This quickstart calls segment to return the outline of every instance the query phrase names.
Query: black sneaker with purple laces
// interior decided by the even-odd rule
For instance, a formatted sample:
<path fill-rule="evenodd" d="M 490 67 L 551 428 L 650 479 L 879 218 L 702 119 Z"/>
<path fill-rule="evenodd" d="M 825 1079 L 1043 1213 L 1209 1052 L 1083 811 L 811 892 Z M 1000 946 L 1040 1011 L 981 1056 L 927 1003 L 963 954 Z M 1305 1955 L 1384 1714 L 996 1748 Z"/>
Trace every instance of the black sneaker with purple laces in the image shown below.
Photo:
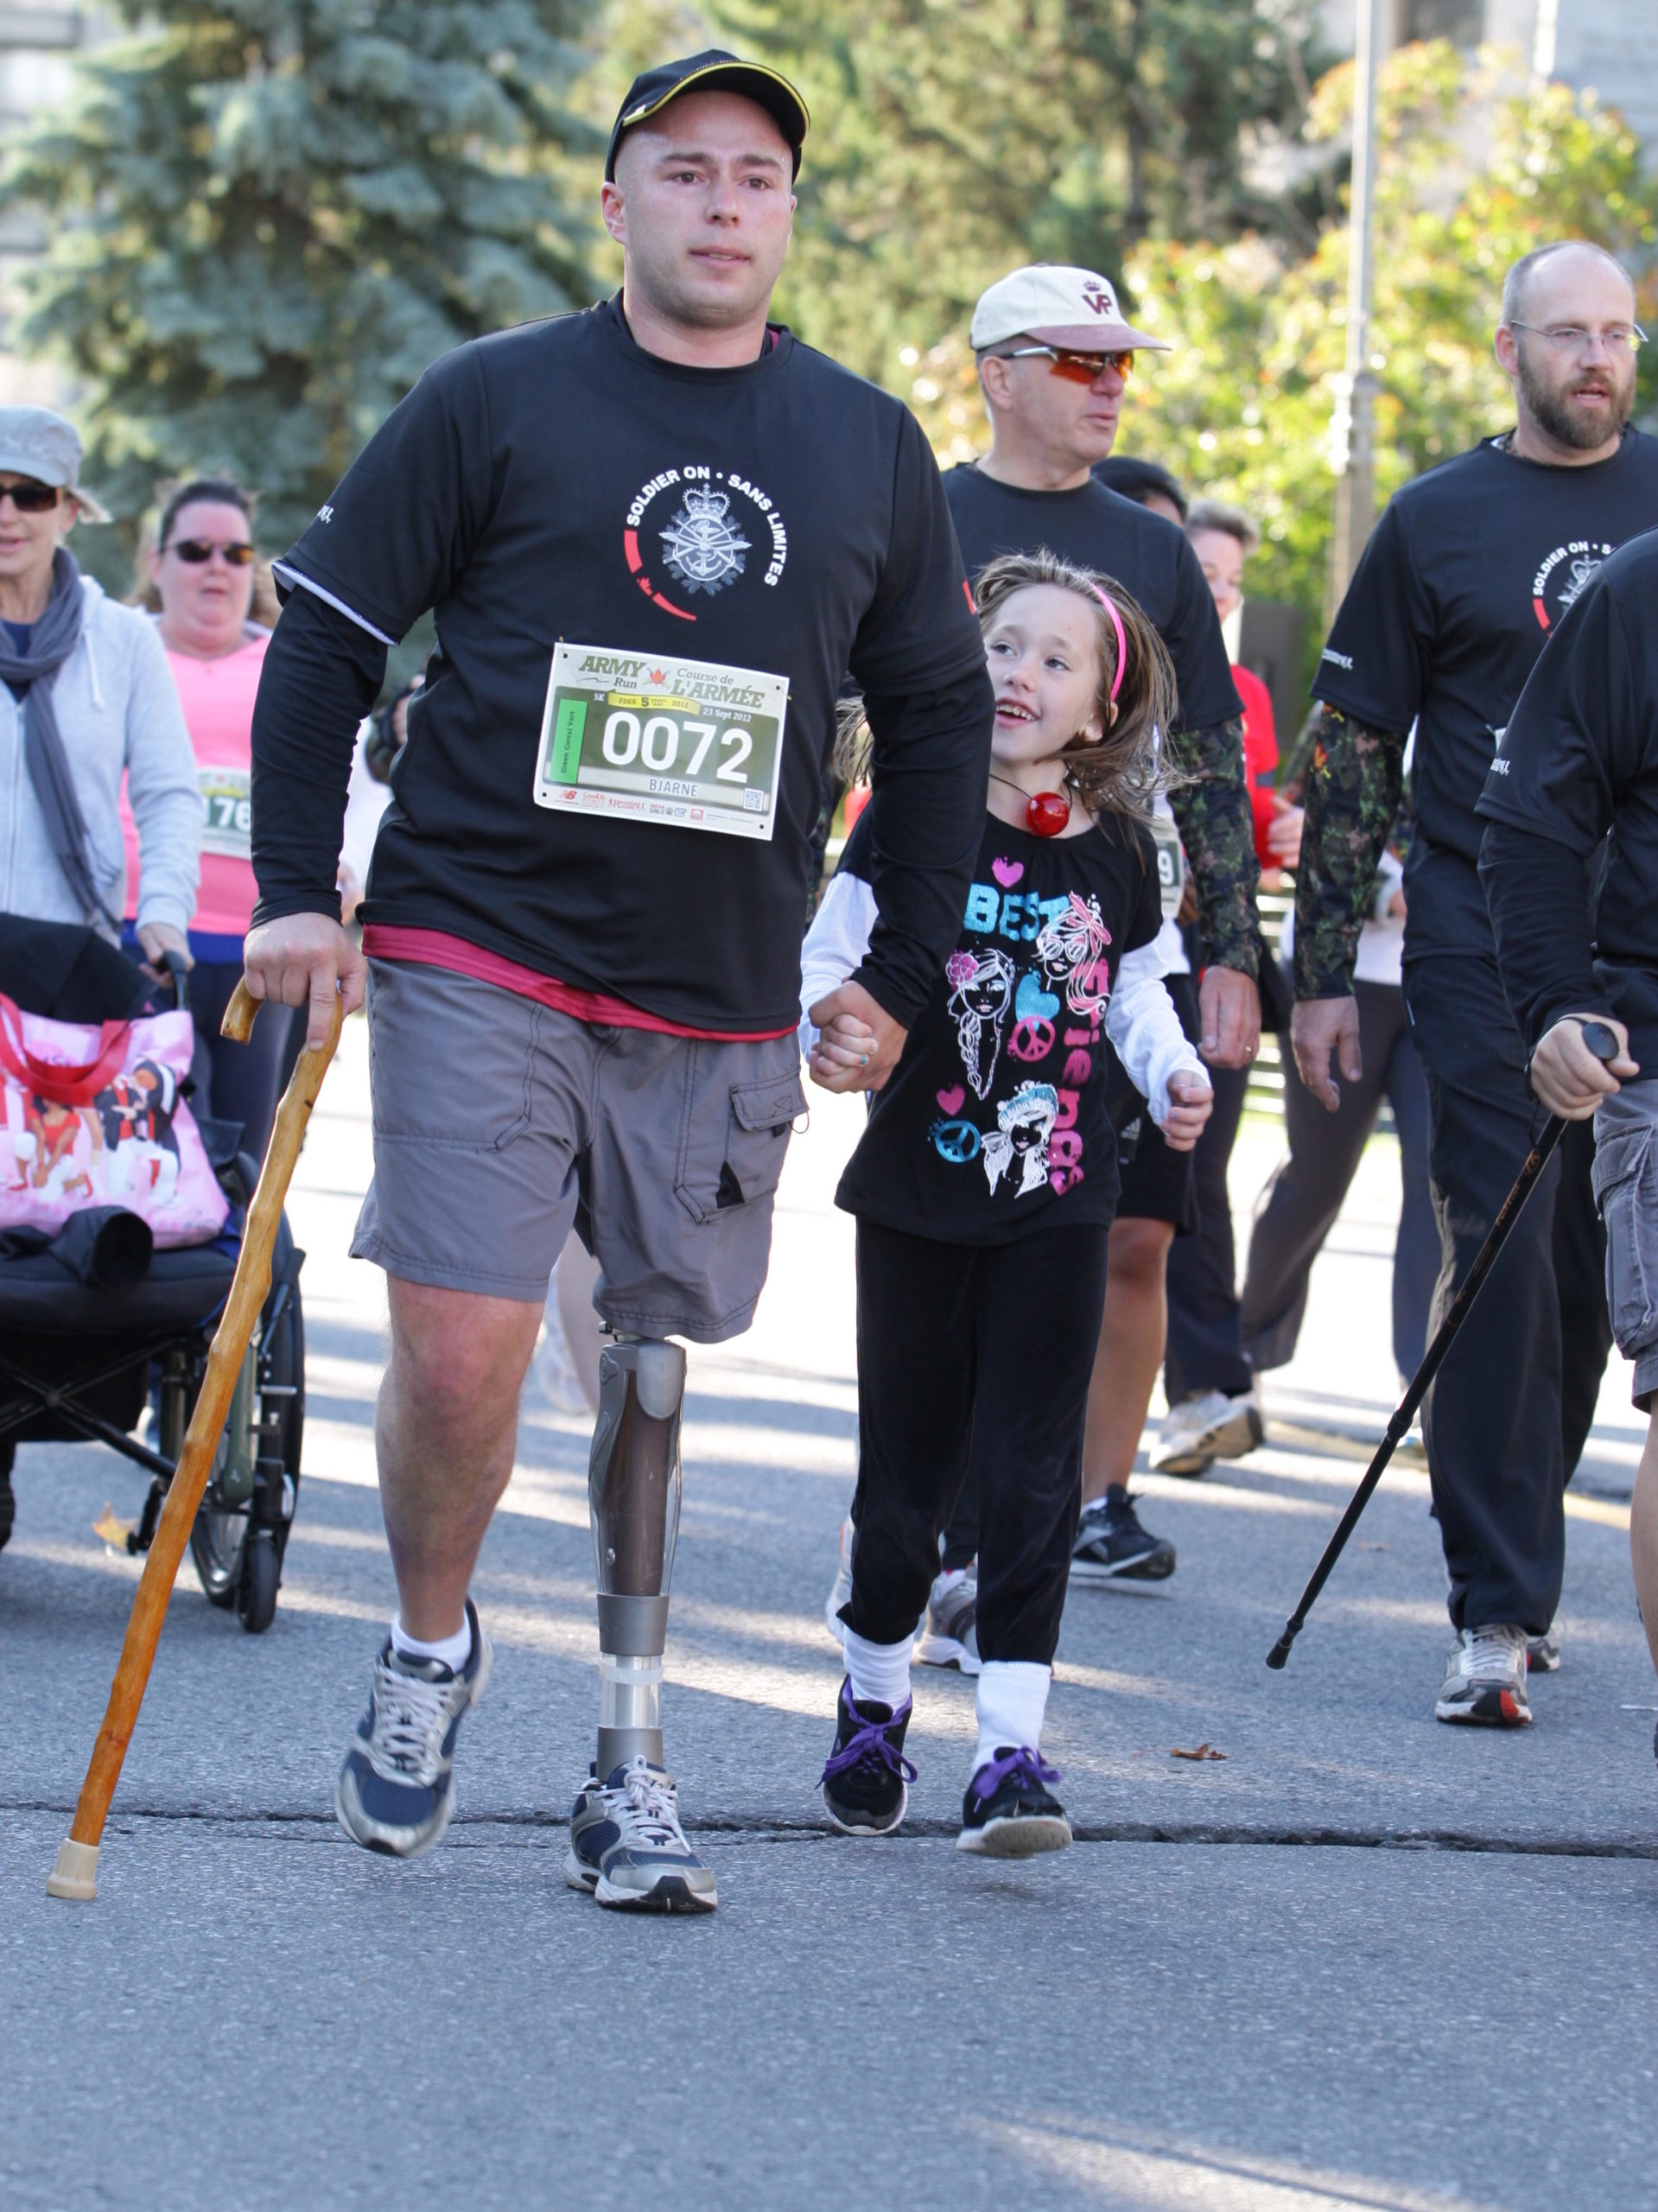
<path fill-rule="evenodd" d="M 835 1746 L 819 1779 L 823 1802 L 831 1821 L 844 1833 L 861 1835 L 889 1834 L 900 1826 L 907 1804 L 907 1783 L 916 1779 L 916 1769 L 903 1755 L 903 1743 L 913 1707 L 908 1697 L 896 1712 L 883 1703 L 854 1701 L 848 1678 L 843 1680 L 837 1707 L 837 1729 Z"/>
<path fill-rule="evenodd" d="M 995 1857 L 1025 1857 L 1067 1847 L 1073 1839 L 1065 1811 L 1045 1786 L 1062 1777 L 1028 1747 L 1002 1747 L 976 1770 L 963 1796 L 963 1825 L 958 1838 L 959 1850 Z"/>

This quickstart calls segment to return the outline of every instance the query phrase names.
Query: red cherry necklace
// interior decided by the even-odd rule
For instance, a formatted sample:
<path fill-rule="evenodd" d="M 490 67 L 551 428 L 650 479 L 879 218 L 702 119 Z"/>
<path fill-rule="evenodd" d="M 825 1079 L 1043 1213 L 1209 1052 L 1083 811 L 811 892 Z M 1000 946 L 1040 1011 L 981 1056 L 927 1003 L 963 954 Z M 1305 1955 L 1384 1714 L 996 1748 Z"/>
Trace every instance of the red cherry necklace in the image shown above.
<path fill-rule="evenodd" d="M 1068 791 L 1063 790 L 1039 792 L 1027 798 L 1025 817 L 1026 829 L 1034 836 L 1045 838 L 1059 836 L 1067 829 L 1071 810 L 1071 801 Z M 1007 788 L 1021 789 L 1010 779 L 993 775 L 993 779 L 1002 782 Z"/>

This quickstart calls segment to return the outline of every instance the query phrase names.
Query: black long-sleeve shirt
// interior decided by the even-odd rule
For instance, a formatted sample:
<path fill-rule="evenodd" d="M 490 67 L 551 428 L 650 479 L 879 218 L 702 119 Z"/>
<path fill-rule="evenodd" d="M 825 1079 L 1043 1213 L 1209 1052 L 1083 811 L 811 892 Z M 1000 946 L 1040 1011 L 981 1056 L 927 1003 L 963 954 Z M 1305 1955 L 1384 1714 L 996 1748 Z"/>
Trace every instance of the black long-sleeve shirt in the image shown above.
<path fill-rule="evenodd" d="M 1508 723 L 1477 806 L 1486 823 L 1479 868 L 1494 927 L 1505 993 L 1531 1045 L 1566 1014 L 1610 1012 L 1627 1026 L 1633 1056 L 1648 1073 L 1658 1067 L 1658 649 L 1651 614 L 1658 601 L 1658 530 L 1631 540 L 1589 580 L 1541 656 Z"/>
<path fill-rule="evenodd" d="M 900 404 L 777 329 L 754 363 L 697 371 L 643 352 L 616 303 L 477 341 L 438 362 L 382 428 L 276 572 L 290 596 L 263 680 L 252 738 L 257 920 L 297 911 L 330 912 L 353 732 L 384 674 L 384 651 L 431 607 L 440 640 L 396 768 L 363 911 L 367 925 L 436 931 L 579 988 L 615 995 L 668 1022 L 736 1035 L 788 1027 L 797 1013 L 798 952 L 812 834 L 840 681 L 848 668 L 864 692 L 874 741 L 872 818 L 883 920 L 858 979 L 901 1021 L 918 1014 L 956 930 L 982 823 L 992 708 L 981 640 L 937 470 L 918 427 Z"/>

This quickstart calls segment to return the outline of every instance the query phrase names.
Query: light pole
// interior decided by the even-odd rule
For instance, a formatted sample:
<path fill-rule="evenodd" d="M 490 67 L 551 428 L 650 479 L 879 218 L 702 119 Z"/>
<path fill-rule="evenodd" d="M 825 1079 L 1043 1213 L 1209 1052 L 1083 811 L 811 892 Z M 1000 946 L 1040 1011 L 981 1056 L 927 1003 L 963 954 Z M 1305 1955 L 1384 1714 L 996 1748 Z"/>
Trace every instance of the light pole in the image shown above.
<path fill-rule="evenodd" d="M 1373 446 L 1375 399 L 1380 385 L 1369 365 L 1373 282 L 1372 215 L 1375 175 L 1375 93 L 1387 0 L 1356 0 L 1356 67 L 1349 236 L 1349 268 L 1344 372 L 1336 381 L 1336 402 L 1331 425 L 1331 461 L 1336 479 L 1335 520 L 1327 581 L 1325 624 L 1331 623 L 1374 524 L 1375 514 Z"/>

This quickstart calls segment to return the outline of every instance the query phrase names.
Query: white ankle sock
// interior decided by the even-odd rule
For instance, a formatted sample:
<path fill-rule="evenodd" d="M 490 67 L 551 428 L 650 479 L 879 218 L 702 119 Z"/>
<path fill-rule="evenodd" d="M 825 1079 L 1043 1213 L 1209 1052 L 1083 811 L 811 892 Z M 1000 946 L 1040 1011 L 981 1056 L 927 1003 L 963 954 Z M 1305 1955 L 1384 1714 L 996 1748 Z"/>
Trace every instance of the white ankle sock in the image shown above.
<path fill-rule="evenodd" d="M 913 1636 L 886 1646 L 865 1640 L 848 1628 L 843 1635 L 845 1660 L 854 1703 L 880 1703 L 896 1713 L 910 1695 L 910 1669 Z"/>
<path fill-rule="evenodd" d="M 422 1641 L 410 1636 L 403 1628 L 399 1616 L 393 1616 L 390 1633 L 393 1649 L 402 1657 L 419 1661 L 435 1661 L 448 1666 L 455 1674 L 460 1672 L 471 1656 L 473 1647 L 472 1630 L 469 1618 L 464 1618 L 461 1628 L 450 1637 L 433 1642 Z"/>
<path fill-rule="evenodd" d="M 1037 1663 L 985 1661 L 977 1684 L 978 1742 L 971 1770 L 975 1774 L 1002 1748 L 1039 1749 L 1051 1677 L 1051 1668 Z"/>

